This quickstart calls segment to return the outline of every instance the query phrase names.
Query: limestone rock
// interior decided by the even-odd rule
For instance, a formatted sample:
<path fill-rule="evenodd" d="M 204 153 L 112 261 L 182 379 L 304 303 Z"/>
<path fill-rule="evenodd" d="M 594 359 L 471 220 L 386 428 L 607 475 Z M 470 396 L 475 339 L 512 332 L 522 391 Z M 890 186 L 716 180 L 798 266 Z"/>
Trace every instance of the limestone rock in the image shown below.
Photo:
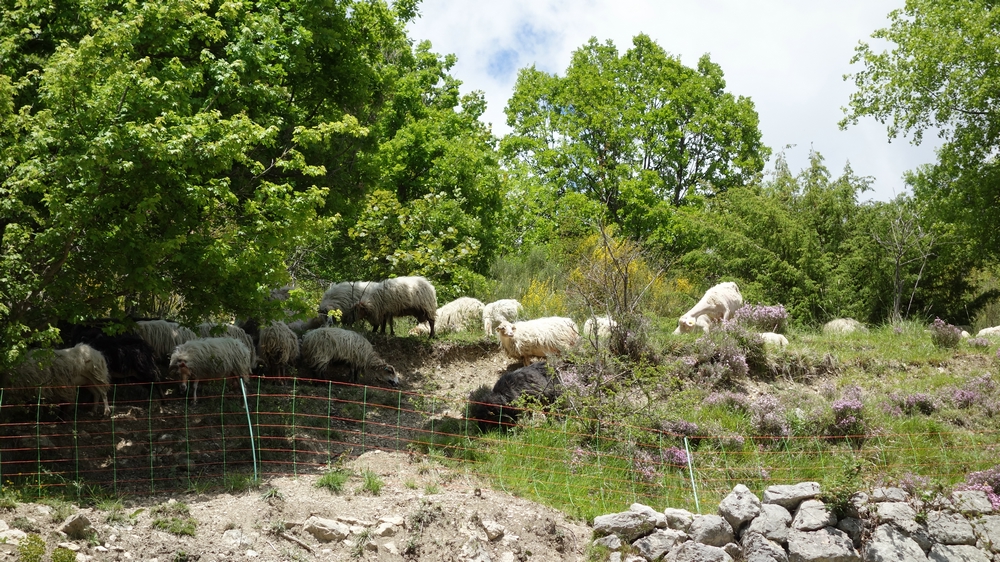
<path fill-rule="evenodd" d="M 222 536 L 223 542 L 234 547 L 249 546 L 252 542 L 251 538 L 238 529 L 229 529 L 224 532 Z"/>
<path fill-rule="evenodd" d="M 632 544 L 639 552 L 640 554 L 648 560 L 657 560 L 672 550 L 675 546 L 688 540 L 687 534 L 682 531 L 671 529 L 659 529 L 647 536 L 639 539 Z"/>
<path fill-rule="evenodd" d="M 801 503 L 791 524 L 792 529 L 803 531 L 816 531 L 826 527 L 836 525 L 837 521 L 836 517 L 826 506 L 822 501 L 813 499 L 806 500 Z"/>
<path fill-rule="evenodd" d="M 623 544 L 620 538 L 616 535 L 611 535 L 602 537 L 593 541 L 594 544 L 605 547 L 612 551 L 617 551 L 621 549 Z"/>
<path fill-rule="evenodd" d="M 479 523 L 486 533 L 489 540 L 492 541 L 499 539 L 505 534 L 506 530 L 503 526 L 496 522 L 488 520 L 483 520 Z"/>
<path fill-rule="evenodd" d="M 729 543 L 722 548 L 733 560 L 743 560 L 743 548 L 735 543 Z"/>
<path fill-rule="evenodd" d="M 960 514 L 943 511 L 933 511 L 927 514 L 927 527 L 929 535 L 935 542 L 945 545 L 975 545 L 976 537 L 971 524 Z"/>
<path fill-rule="evenodd" d="M 860 548 L 862 534 L 864 527 L 864 523 L 859 519 L 851 517 L 847 517 L 838 521 L 836 528 L 846 533 L 850 537 L 855 548 Z"/>
<path fill-rule="evenodd" d="M 870 497 L 872 502 L 880 503 L 883 502 L 905 502 L 909 499 L 909 495 L 903 489 L 896 487 L 882 487 L 873 489 Z"/>
<path fill-rule="evenodd" d="M 70 538 L 76 540 L 88 539 L 94 530 L 88 518 L 83 513 L 77 513 L 67 518 L 58 530 L 64 533 Z"/>
<path fill-rule="evenodd" d="M 604 536 L 612 534 L 618 535 L 622 540 L 630 543 L 638 538 L 651 532 L 656 527 L 656 520 L 641 512 L 629 511 L 619 513 L 599 516 L 595 517 L 593 524 L 593 531 L 596 536 Z"/>
<path fill-rule="evenodd" d="M 992 513 L 993 509 L 988 497 L 985 492 L 976 490 L 953 491 L 952 499 L 955 509 L 964 514 L 981 515 Z"/>
<path fill-rule="evenodd" d="M 338 521 L 311 516 L 304 524 L 303 530 L 311 534 L 318 540 L 326 542 L 344 540 L 350 533 L 350 527 L 347 525 Z"/>
<path fill-rule="evenodd" d="M 928 560 L 920 546 L 912 539 L 908 537 L 891 524 L 883 524 L 876 529 L 872 537 L 864 546 L 863 550 L 865 562 L 920 562 Z"/>
<path fill-rule="evenodd" d="M 1000 552 L 1000 516 L 984 516 L 972 522 L 977 536 L 983 545 L 994 552 Z"/>
<path fill-rule="evenodd" d="M 388 537 L 395 536 L 398 530 L 398 527 L 389 522 L 383 521 L 378 524 L 374 531 L 374 535 L 378 537 Z"/>
<path fill-rule="evenodd" d="M 850 538 L 844 532 L 831 527 L 827 527 L 817 531 L 799 531 L 794 529 L 789 532 L 788 545 L 789 562 L 860 562 L 861 559 Z"/>
<path fill-rule="evenodd" d="M 745 533 L 754 532 L 761 534 L 766 539 L 777 542 L 781 544 L 786 544 L 788 539 L 788 533 L 792 518 L 788 510 L 777 504 L 762 504 L 761 508 L 761 512 L 750 524 Z"/>
<path fill-rule="evenodd" d="M 731 493 L 725 497 L 719 505 L 719 514 L 726 519 L 734 531 L 738 532 L 744 523 L 752 520 L 760 514 L 761 510 L 761 502 L 759 498 L 744 485 L 740 484 L 735 486 Z"/>
<path fill-rule="evenodd" d="M 898 502 L 884 502 L 877 504 L 876 514 L 879 521 L 884 522 L 892 523 L 904 530 L 908 530 L 912 529 L 912 525 L 915 521 L 916 516 L 916 512 L 911 506 L 906 503 Z"/>
<path fill-rule="evenodd" d="M 777 504 L 791 511 L 795 509 L 802 501 L 814 498 L 820 494 L 820 485 L 816 482 L 806 482 L 794 485 L 776 485 L 768 487 L 763 494 L 763 503 L 768 504 Z"/>
<path fill-rule="evenodd" d="M 630 507 L 630 511 L 646 514 L 647 515 L 654 520 L 656 528 L 667 528 L 667 521 L 665 515 L 648 506 L 634 502 Z"/>
<path fill-rule="evenodd" d="M 731 562 L 733 560 L 725 550 L 721 548 L 696 542 L 690 541 L 682 544 L 668 553 L 664 559 L 664 562 Z"/>
<path fill-rule="evenodd" d="M 668 508 L 663 511 L 667 524 L 668 528 L 680 530 L 687 532 L 694 518 L 694 514 L 686 510 L 673 508 Z"/>
<path fill-rule="evenodd" d="M 700 515 L 695 517 L 690 527 L 688 532 L 692 540 L 699 543 L 722 548 L 726 544 L 734 540 L 734 534 L 732 528 L 726 520 L 720 516 L 714 515 Z"/>
<path fill-rule="evenodd" d="M 782 546 L 776 542 L 769 540 L 760 533 L 754 532 L 748 530 L 744 535 L 742 540 L 743 550 L 743 560 L 746 562 L 788 562 L 788 556 Z"/>
<path fill-rule="evenodd" d="M 990 557 L 982 551 L 973 546 L 965 545 L 949 545 L 935 544 L 931 550 L 928 560 L 932 562 L 990 562 Z"/>

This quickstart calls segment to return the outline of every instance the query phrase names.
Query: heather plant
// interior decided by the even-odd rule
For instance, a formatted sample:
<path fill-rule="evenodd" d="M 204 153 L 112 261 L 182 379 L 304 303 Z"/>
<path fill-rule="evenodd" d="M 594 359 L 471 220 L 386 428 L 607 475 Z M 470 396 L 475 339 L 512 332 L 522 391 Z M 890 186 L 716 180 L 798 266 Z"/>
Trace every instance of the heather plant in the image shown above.
<path fill-rule="evenodd" d="M 670 466 L 677 467 L 686 468 L 688 463 L 688 456 L 686 450 L 678 447 L 670 447 L 663 450 L 661 456 L 663 463 Z"/>
<path fill-rule="evenodd" d="M 961 336 L 962 330 L 955 326 L 947 323 L 939 318 L 935 318 L 934 322 L 930 325 L 931 339 L 936 346 L 944 348 L 952 348 L 957 346 L 961 341 Z"/>
<path fill-rule="evenodd" d="M 733 319 L 736 323 L 759 332 L 769 332 L 784 333 L 788 326 L 788 314 L 783 305 L 764 305 L 760 304 L 752 305 L 747 304 L 737 310 L 733 315 Z"/>
<path fill-rule="evenodd" d="M 883 405 L 884 410 L 891 415 L 897 417 L 904 414 L 909 415 L 922 414 L 929 415 L 938 409 L 937 403 L 933 397 L 925 393 L 918 393 L 903 395 L 896 393 L 890 393 L 887 403 Z"/>
<path fill-rule="evenodd" d="M 834 401 L 831 406 L 834 416 L 834 422 L 831 431 L 834 435 L 853 436 L 863 435 L 867 432 L 863 412 L 863 404 L 860 389 L 855 387 L 844 393 L 841 399 Z"/>
<path fill-rule="evenodd" d="M 967 340 L 967 345 L 972 348 L 980 350 L 984 350 L 988 349 L 991 345 L 990 339 L 983 337 L 975 337 Z"/>
<path fill-rule="evenodd" d="M 784 409 L 777 398 L 767 393 L 758 397 L 751 406 L 751 424 L 756 435 L 763 437 L 787 437 L 789 433 L 789 427 Z"/>
<path fill-rule="evenodd" d="M 956 408 L 963 409 L 971 408 L 975 403 L 979 401 L 980 397 L 979 393 L 973 390 L 961 389 L 955 389 L 952 395 L 952 402 Z"/>
<path fill-rule="evenodd" d="M 703 404 L 707 406 L 722 406 L 732 411 L 746 413 L 750 412 L 752 404 L 751 399 L 747 395 L 730 391 L 724 391 L 722 392 L 714 392 L 703 400 Z"/>
<path fill-rule="evenodd" d="M 918 497 L 927 495 L 933 487 L 932 480 L 928 477 L 908 472 L 898 481 L 897 486 L 905 491 L 913 497 Z"/>
<path fill-rule="evenodd" d="M 1000 464 L 991 468 L 983 471 L 973 472 L 967 475 L 966 480 L 966 484 L 960 485 L 960 489 L 985 491 L 995 511 L 1000 509 Z"/>
<path fill-rule="evenodd" d="M 724 322 L 719 328 L 696 340 L 697 373 L 700 379 L 712 387 L 726 386 L 751 374 L 759 374 L 767 371 L 767 360 L 763 341 L 759 335 L 734 322 Z"/>

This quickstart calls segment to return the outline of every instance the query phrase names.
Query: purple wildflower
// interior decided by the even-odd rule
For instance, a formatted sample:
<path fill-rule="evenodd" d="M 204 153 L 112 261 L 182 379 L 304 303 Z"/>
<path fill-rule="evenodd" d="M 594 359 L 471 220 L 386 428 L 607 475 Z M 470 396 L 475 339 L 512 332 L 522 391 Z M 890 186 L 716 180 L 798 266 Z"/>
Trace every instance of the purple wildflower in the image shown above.
<path fill-rule="evenodd" d="M 789 427 L 785 418 L 785 410 L 774 396 L 764 394 L 757 398 L 752 405 L 751 416 L 751 422 L 756 432 L 761 436 L 787 437 L 789 434 Z"/>
<path fill-rule="evenodd" d="M 979 400 L 980 396 L 978 392 L 972 390 L 958 389 L 953 392 L 952 400 L 956 407 L 962 409 L 970 408 Z"/>
<path fill-rule="evenodd" d="M 784 332 L 787 328 L 788 322 L 788 314 L 783 305 L 766 305 L 758 304 L 756 305 L 745 305 L 737 310 L 732 317 L 734 321 L 744 326 L 760 331 L 764 331 L 780 333 Z"/>
<path fill-rule="evenodd" d="M 688 456 L 685 450 L 677 447 L 671 447 L 662 451 L 661 456 L 663 463 L 669 465 L 677 467 L 686 467 L 688 463 Z"/>
<path fill-rule="evenodd" d="M 957 346 L 961 339 L 962 330 L 955 326 L 947 323 L 939 318 L 935 318 L 934 322 L 930 325 L 931 339 L 936 346 L 949 348 Z"/>

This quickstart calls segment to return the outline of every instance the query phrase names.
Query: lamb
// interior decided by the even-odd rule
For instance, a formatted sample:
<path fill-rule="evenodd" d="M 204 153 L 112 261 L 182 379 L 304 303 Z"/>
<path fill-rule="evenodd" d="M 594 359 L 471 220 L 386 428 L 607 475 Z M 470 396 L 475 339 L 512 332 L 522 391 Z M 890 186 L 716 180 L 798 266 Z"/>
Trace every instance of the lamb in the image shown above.
<path fill-rule="evenodd" d="M 559 355 L 562 351 L 575 347 L 579 340 L 579 334 L 577 326 L 572 319 L 561 317 L 546 317 L 537 319 L 513 323 L 504 321 L 496 329 L 502 347 L 509 357 L 521 360 L 525 366 L 529 365 L 533 357 L 546 357 L 550 355 Z"/>
<path fill-rule="evenodd" d="M 379 357 L 368 340 L 362 334 L 349 330 L 332 327 L 324 327 L 309 332 L 304 336 L 301 347 L 301 362 L 320 375 L 324 374 L 329 364 L 334 361 L 341 361 L 350 365 L 352 382 L 357 382 L 361 371 L 369 372 L 374 371 L 382 375 L 385 381 L 394 386 L 399 386 L 399 379 L 394 368 Z"/>
<path fill-rule="evenodd" d="M 982 329 L 978 332 L 976 337 L 1000 337 L 1000 326 L 995 326 Z"/>
<path fill-rule="evenodd" d="M 199 380 L 203 380 L 233 376 L 242 378 L 244 383 L 248 383 L 252 367 L 251 351 L 243 341 L 228 337 L 201 338 L 188 341 L 177 346 L 171 354 L 169 364 L 169 373 L 180 377 L 180 391 L 186 394 L 188 381 L 193 380 L 193 405 L 197 405 L 197 392 Z"/>
<path fill-rule="evenodd" d="M 107 363 L 109 373 L 112 378 L 125 379 L 134 378 L 143 383 L 149 383 L 155 388 L 161 399 L 165 398 L 161 384 L 160 369 L 156 366 L 153 348 L 138 335 L 126 334 L 111 336 L 101 334 L 86 343 L 101 353 Z"/>
<path fill-rule="evenodd" d="M 562 390 L 555 379 L 548 376 L 546 362 L 537 362 L 510 372 L 505 372 L 490 390 L 488 385 L 483 385 L 470 394 L 467 412 L 467 419 L 477 422 L 482 432 L 501 426 L 514 426 L 523 409 L 510 405 L 522 397 L 535 399 L 544 404 L 551 404 L 561 395 Z"/>
<path fill-rule="evenodd" d="M 355 307 L 361 299 L 371 294 L 381 283 L 366 281 L 349 281 L 331 284 L 323 296 L 318 308 L 318 314 L 325 319 L 329 318 L 329 312 L 335 310 L 341 311 L 341 324 L 352 325 L 356 319 Z"/>
<path fill-rule="evenodd" d="M 36 396 L 34 388 L 41 387 L 41 395 L 48 401 L 54 403 L 75 403 L 78 391 L 77 387 L 88 386 L 95 397 L 95 414 L 99 406 L 98 402 L 103 402 L 105 416 L 109 416 L 111 412 L 107 396 L 110 385 L 110 379 L 106 360 L 100 352 L 86 344 L 80 343 L 71 348 L 54 350 L 53 356 L 47 357 L 38 350 L 32 350 L 25 361 L 15 368 L 11 374 L 4 377 L 3 388 L 16 387 L 14 394 L 26 393 L 28 388 L 32 387 L 31 398 L 32 402 Z"/>
<path fill-rule="evenodd" d="M 199 334 L 202 338 L 217 337 L 227 337 L 236 339 L 244 343 L 251 353 L 251 365 L 255 366 L 257 362 L 256 350 L 253 338 L 243 329 L 238 326 L 231 324 L 216 324 L 207 322 L 198 325 L 198 330 Z"/>
<path fill-rule="evenodd" d="M 512 299 L 503 299 L 487 304 L 483 309 L 483 323 L 484 333 L 489 337 L 493 334 L 494 324 L 498 325 L 502 322 L 506 321 L 511 322 L 516 322 L 523 308 L 521 304 L 516 300 Z"/>
<path fill-rule="evenodd" d="M 440 333 L 467 331 L 473 322 L 477 322 L 483 315 L 484 304 L 477 299 L 469 297 L 461 297 L 437 309 L 436 329 Z M 427 335 L 430 330 L 429 324 L 425 322 L 417 325 L 410 331 L 410 335 Z"/>
<path fill-rule="evenodd" d="M 698 321 L 700 316 L 705 315 L 708 321 L 720 321 L 729 320 L 733 313 L 743 305 L 743 299 L 737 284 L 733 282 L 724 282 L 714 286 L 707 291 L 696 305 L 678 319 L 678 326 L 674 334 L 692 333 L 700 326 L 707 334 L 710 323 L 703 322 L 699 325 Z"/>
<path fill-rule="evenodd" d="M 782 348 L 788 345 L 788 340 L 784 335 L 772 332 L 763 332 L 759 334 L 763 340 L 766 345 L 774 345 Z"/>
<path fill-rule="evenodd" d="M 182 343 L 198 338 L 196 334 L 191 330 L 176 323 L 163 320 L 136 321 L 135 332 L 151 346 L 157 359 L 167 359 L 176 347 Z"/>
<path fill-rule="evenodd" d="M 607 316 L 597 316 L 586 319 L 583 329 L 583 338 L 590 340 L 605 340 L 610 337 L 612 329 L 619 324 Z"/>
<path fill-rule="evenodd" d="M 258 354 L 263 365 L 267 376 L 285 376 L 288 368 L 298 359 L 300 352 L 300 345 L 297 335 L 283 322 L 275 321 L 259 330 L 258 343 Z"/>
<path fill-rule="evenodd" d="M 372 325 L 373 331 L 380 331 L 386 334 L 386 325 L 394 335 L 393 318 L 401 316 L 415 316 L 417 323 L 428 322 L 430 327 L 430 337 L 434 338 L 437 312 L 436 292 L 433 286 L 426 278 L 417 276 L 388 279 L 376 286 L 355 305 L 356 319 L 366 320 Z"/>
<path fill-rule="evenodd" d="M 860 322 L 852 318 L 840 318 L 829 321 L 824 325 L 822 330 L 824 334 L 847 334 L 859 331 L 866 332 L 867 328 Z"/>

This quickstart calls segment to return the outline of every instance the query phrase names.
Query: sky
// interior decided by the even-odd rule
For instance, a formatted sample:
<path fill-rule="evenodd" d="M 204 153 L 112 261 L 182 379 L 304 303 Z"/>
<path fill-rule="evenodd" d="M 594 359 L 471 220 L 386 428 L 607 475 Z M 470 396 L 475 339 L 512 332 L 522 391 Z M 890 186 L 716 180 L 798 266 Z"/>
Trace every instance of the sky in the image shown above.
<path fill-rule="evenodd" d="M 791 0 L 613 0 L 422 0 L 419 18 L 409 26 L 409 35 L 416 41 L 431 40 L 434 52 L 456 54 L 458 61 L 451 73 L 463 82 L 462 91 L 483 90 L 488 106 L 483 120 L 492 124 L 494 134 L 501 136 L 510 132 L 503 110 L 512 92 L 519 69 L 530 66 L 563 76 L 573 52 L 595 36 L 600 42 L 611 40 L 623 54 L 637 34 L 644 33 L 691 68 L 706 52 L 724 71 L 728 93 L 750 97 L 759 113 L 763 142 L 776 153 L 783 149 L 793 173 L 807 166 L 810 149 L 818 150 L 832 174 L 838 177 L 848 162 L 856 175 L 872 177 L 872 188 L 862 199 L 888 200 L 907 190 L 902 178 L 904 172 L 935 160 L 936 137 L 927 134 L 921 146 L 912 145 L 907 137 L 888 139 L 885 126 L 868 117 L 842 131 L 838 126 L 855 85 L 842 77 L 861 68 L 849 62 L 859 41 L 867 41 L 882 51 L 887 45 L 871 41 L 871 33 L 888 25 L 888 13 L 903 6 L 903 0 L 840 0 L 836 2 Z"/>

